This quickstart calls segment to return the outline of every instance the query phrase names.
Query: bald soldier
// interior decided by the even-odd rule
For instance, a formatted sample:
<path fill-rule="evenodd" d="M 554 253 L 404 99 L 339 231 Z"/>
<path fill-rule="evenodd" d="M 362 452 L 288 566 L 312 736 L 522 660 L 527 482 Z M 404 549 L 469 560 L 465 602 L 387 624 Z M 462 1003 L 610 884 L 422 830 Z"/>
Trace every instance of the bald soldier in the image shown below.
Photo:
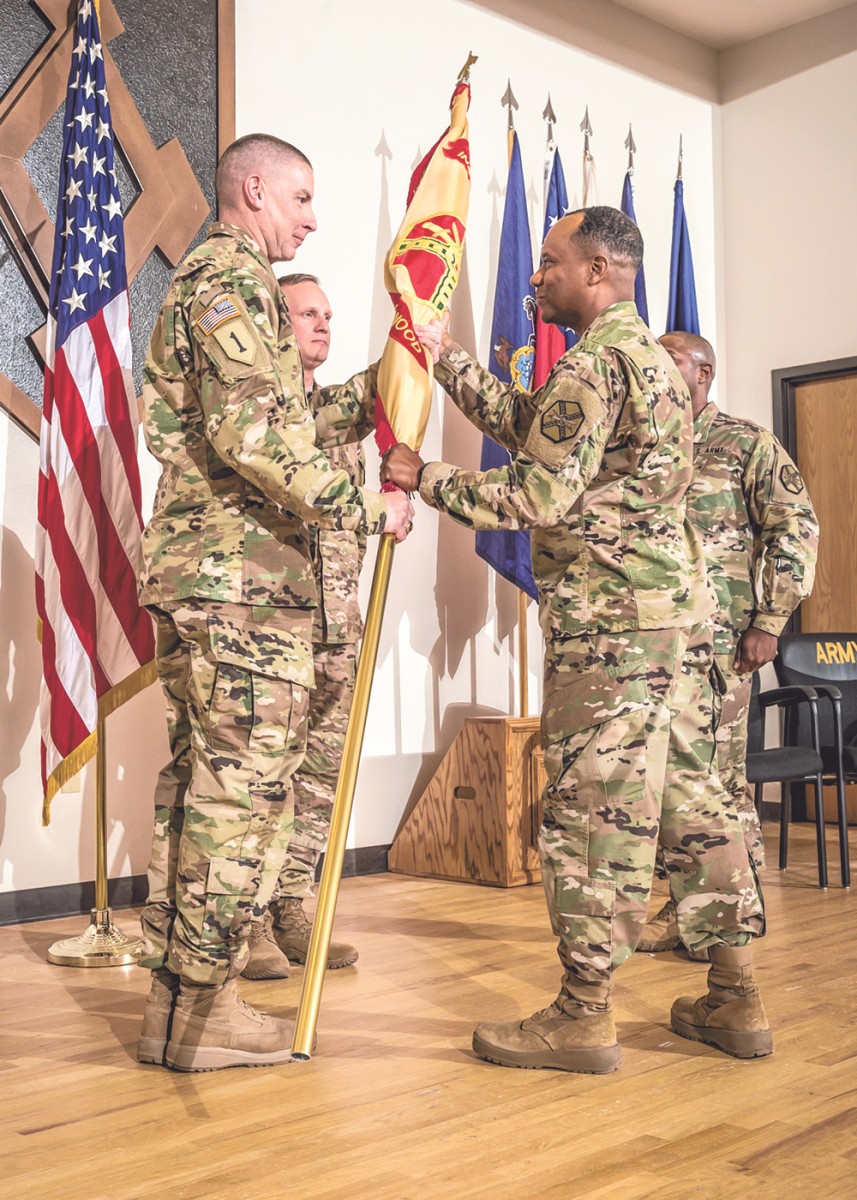
<path fill-rule="evenodd" d="M 310 530 L 310 551 L 318 596 L 312 628 L 314 684 L 310 694 L 306 756 L 294 776 L 294 828 L 269 910 L 251 924 L 249 957 L 242 974 L 253 979 L 288 978 L 291 962 L 305 963 L 312 929 L 302 901 L 313 894 L 317 864 L 326 845 L 354 686 L 358 640 L 363 629 L 358 600 L 359 571 L 365 548 L 365 537 L 351 530 Z M 341 385 L 320 387 L 315 372 L 326 362 L 330 348 L 332 309 L 316 275 L 301 273 L 279 278 L 301 355 L 305 392 L 312 412 L 375 394 L 376 367 L 372 366 Z M 321 446 L 332 464 L 346 471 L 355 486 L 365 482 L 365 462 L 361 443 L 353 426 L 331 444 L 320 430 Z M 357 948 L 334 940 L 328 947 L 327 968 L 340 970 L 358 960 Z"/>
<path fill-rule="evenodd" d="M 404 537 L 413 511 L 404 496 L 389 498 L 355 485 L 319 451 L 293 328 L 270 261 L 291 259 L 314 228 L 312 167 L 303 153 L 277 138 L 254 133 L 233 143 L 220 159 L 216 179 L 219 220 L 178 269 L 153 332 L 144 375 L 145 439 L 163 468 L 151 518 L 144 532 L 140 597 L 157 621 L 157 667 L 166 694 L 172 757 L 157 781 L 149 899 L 141 917 L 152 981 L 138 1047 L 138 1059 L 190 1071 L 281 1063 L 290 1058 L 291 1026 L 240 1001 L 235 982 L 245 962 L 250 916 L 264 914 L 292 828 L 291 776 L 304 755 L 309 690 L 313 684 L 312 617 L 317 601 L 309 548 L 311 527 Z"/>
<path fill-rule="evenodd" d="M 642 261 L 642 241 L 635 225 L 615 208 L 593 207 L 570 214 L 549 229 L 532 283 L 544 321 L 572 327 L 581 337 L 532 397 L 496 381 L 435 325 L 418 333 L 438 357 L 437 378 L 469 420 L 513 453 L 511 465 L 482 473 L 422 459 L 405 446 L 394 447 L 381 474 L 473 529 L 529 528 L 546 650 L 542 722 L 546 784 L 540 843 L 542 875 L 564 975 L 556 1001 L 524 1020 L 478 1026 L 472 1043 L 478 1055 L 505 1066 L 604 1073 L 621 1065 L 612 1009 L 613 973 L 633 952 L 643 930 L 659 832 L 683 938 L 692 946 L 710 948 L 712 962 L 706 996 L 676 1000 L 671 1014 L 674 1031 L 744 1058 L 771 1053 L 771 1034 L 753 977 L 751 941 L 764 931 L 763 907 L 738 820 L 713 769 L 710 598 L 698 542 L 685 519 L 685 498 L 692 476 L 692 417 L 686 389 L 671 359 L 640 319 L 633 303 L 635 275 Z"/>
<path fill-rule="evenodd" d="M 715 659 L 725 685 L 721 718 L 716 733 L 719 775 L 742 820 L 746 845 L 757 871 L 764 868 L 764 849 L 760 822 L 746 778 L 747 725 L 753 673 L 776 657 L 779 636 L 792 613 L 812 589 L 818 545 L 818 524 L 803 480 L 786 451 L 772 433 L 752 422 L 723 413 L 707 398 L 717 370 L 713 349 L 705 339 L 687 332 L 670 332 L 659 339 L 681 373 L 690 393 L 694 424 L 694 477 L 688 496 L 688 514 L 702 541 L 708 573 L 717 598 L 713 644 Z M 671 898 L 646 928 L 638 949 L 652 952 L 671 949 L 680 942 Z"/>

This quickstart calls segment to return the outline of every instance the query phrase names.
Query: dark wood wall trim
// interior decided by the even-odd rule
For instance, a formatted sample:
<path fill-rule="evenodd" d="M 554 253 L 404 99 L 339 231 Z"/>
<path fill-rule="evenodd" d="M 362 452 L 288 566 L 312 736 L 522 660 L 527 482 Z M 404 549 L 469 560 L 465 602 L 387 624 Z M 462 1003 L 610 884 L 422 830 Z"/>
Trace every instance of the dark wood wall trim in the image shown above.
<path fill-rule="evenodd" d="M 235 97 L 236 93 L 235 78 L 235 0 L 218 0 L 218 157 L 235 138 Z"/>
<path fill-rule="evenodd" d="M 78 883 L 0 893 L 0 926 L 79 915 L 88 915 L 95 904 L 95 881 L 85 881 Z M 343 878 L 386 873 L 388 844 L 346 850 L 343 865 Z M 132 907 L 138 907 L 145 903 L 147 895 L 147 878 L 144 874 L 111 879 L 108 883 L 108 898 L 111 909 L 117 910 Z"/>

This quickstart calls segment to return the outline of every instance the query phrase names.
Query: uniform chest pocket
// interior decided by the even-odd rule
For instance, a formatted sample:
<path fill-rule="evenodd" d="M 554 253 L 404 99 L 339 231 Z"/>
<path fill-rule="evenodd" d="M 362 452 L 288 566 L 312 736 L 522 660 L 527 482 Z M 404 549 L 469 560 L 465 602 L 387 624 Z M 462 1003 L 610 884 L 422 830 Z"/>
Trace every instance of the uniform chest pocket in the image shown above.
<path fill-rule="evenodd" d="M 694 479 L 687 497 L 687 514 L 692 523 L 704 531 L 728 530 L 742 528 L 747 524 L 746 503 L 742 491 L 740 475 L 714 456 L 704 456 L 696 462 Z"/>

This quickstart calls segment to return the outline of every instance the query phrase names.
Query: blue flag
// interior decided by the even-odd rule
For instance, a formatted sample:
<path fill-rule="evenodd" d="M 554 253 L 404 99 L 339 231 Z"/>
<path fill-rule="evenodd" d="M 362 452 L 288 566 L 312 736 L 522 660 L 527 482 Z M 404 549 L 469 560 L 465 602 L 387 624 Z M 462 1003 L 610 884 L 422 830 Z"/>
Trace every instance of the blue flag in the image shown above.
<path fill-rule="evenodd" d="M 700 334 L 691 246 L 683 199 L 683 181 L 677 178 L 675 185 L 675 193 L 671 252 L 668 311 L 665 332 L 682 331 Z"/>
<path fill-rule="evenodd" d="M 644 268 L 642 264 L 638 271 L 635 282 L 635 302 L 638 313 L 647 326 L 649 322 Z M 631 172 L 629 171 L 625 174 L 621 203 L 621 211 L 636 224 L 638 224 L 635 212 Z"/>
<path fill-rule="evenodd" d="M 534 298 L 530 280 L 533 271 L 532 254 L 523 172 L 518 137 L 514 133 L 502 226 L 491 336 L 490 370 L 498 379 L 526 392 L 532 391 L 534 352 Z M 529 530 L 510 531 L 477 531 L 475 552 L 503 577 L 536 600 L 538 593 L 532 576 Z M 510 454 L 488 437 L 484 437 L 480 467 L 484 471 L 508 465 Z"/>

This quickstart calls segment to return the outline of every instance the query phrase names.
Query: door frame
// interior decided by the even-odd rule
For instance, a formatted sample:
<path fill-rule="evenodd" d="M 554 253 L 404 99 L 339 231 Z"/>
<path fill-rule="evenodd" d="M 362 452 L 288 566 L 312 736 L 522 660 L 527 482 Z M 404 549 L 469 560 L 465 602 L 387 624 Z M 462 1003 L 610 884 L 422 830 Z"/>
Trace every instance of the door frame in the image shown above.
<path fill-rule="evenodd" d="M 771 372 L 772 390 L 773 432 L 799 467 L 796 413 L 796 392 L 799 385 L 857 374 L 857 356 L 774 370 Z M 788 632 L 801 632 L 800 609 L 799 605 L 786 626 Z"/>

